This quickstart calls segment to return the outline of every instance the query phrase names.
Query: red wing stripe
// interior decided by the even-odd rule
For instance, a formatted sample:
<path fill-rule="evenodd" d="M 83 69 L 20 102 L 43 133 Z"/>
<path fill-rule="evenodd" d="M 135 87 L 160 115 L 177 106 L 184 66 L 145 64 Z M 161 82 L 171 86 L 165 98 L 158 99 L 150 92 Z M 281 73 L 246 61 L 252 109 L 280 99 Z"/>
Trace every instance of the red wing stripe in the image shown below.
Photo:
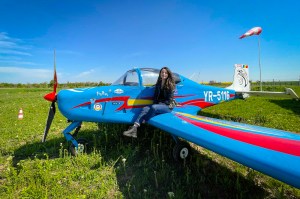
<path fill-rule="evenodd" d="M 290 154 L 291 155 L 300 156 L 300 141 L 274 137 L 263 135 L 252 133 L 242 131 L 213 125 L 190 119 L 183 116 L 177 115 L 180 118 L 194 125 L 209 131 L 229 138 L 250 144 L 277 151 L 284 153 Z"/>

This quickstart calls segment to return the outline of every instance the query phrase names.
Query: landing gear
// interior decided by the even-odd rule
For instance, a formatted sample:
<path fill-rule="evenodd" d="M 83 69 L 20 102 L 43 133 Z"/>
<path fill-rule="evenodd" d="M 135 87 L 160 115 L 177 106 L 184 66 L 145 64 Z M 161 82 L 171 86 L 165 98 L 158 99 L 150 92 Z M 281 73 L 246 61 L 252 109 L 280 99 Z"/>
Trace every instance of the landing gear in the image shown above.
<path fill-rule="evenodd" d="M 71 142 L 69 149 L 72 155 L 75 156 L 85 151 L 86 151 L 87 143 L 88 143 L 85 139 L 81 138 L 80 138 L 76 140 L 75 138 L 77 135 L 81 127 L 82 122 L 80 121 L 69 121 L 72 123 L 63 131 L 64 137 L 65 135 L 66 140 Z M 75 129 L 74 133 L 72 136 L 71 132 Z"/>
<path fill-rule="evenodd" d="M 178 162 L 182 162 L 186 160 L 190 157 L 191 152 L 191 148 L 189 144 L 185 142 L 181 141 L 177 138 L 175 139 L 176 143 L 176 144 L 173 149 L 173 156 L 174 160 Z"/>
<path fill-rule="evenodd" d="M 77 147 L 72 143 L 69 148 L 69 150 L 72 156 L 77 156 L 79 154 L 83 154 L 81 153 L 86 152 L 88 146 L 88 142 L 87 140 L 83 138 L 79 138 L 77 141 L 78 145 L 78 147 Z"/>
<path fill-rule="evenodd" d="M 81 125 L 80 125 L 77 127 L 76 128 L 72 136 L 75 137 L 76 137 L 81 128 Z"/>

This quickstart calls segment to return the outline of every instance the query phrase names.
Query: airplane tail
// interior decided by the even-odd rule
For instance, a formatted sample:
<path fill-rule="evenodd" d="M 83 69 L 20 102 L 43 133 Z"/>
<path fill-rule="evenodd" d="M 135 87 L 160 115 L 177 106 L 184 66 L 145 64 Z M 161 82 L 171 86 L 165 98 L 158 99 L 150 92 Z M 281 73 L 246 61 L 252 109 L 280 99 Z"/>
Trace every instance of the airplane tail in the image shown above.
<path fill-rule="evenodd" d="M 282 97 L 282 96 L 286 97 L 290 97 L 298 100 L 299 98 L 295 92 L 290 88 L 286 88 L 286 92 L 278 92 L 258 91 L 250 91 L 251 87 L 249 79 L 249 69 L 248 65 L 240 64 L 235 64 L 235 70 L 233 84 L 226 88 L 229 89 L 235 90 L 237 98 L 238 97 L 244 99 L 248 97 L 250 96 L 248 95 L 265 96 L 277 96 Z"/>
<path fill-rule="evenodd" d="M 243 96 L 241 97 L 245 98 L 248 97 L 248 94 L 242 92 L 248 92 L 250 91 L 250 87 L 249 74 L 249 69 L 248 65 L 242 64 L 235 64 L 234 80 L 233 81 L 232 85 L 229 86 L 228 89 L 232 89 L 239 93 L 243 93 Z"/>

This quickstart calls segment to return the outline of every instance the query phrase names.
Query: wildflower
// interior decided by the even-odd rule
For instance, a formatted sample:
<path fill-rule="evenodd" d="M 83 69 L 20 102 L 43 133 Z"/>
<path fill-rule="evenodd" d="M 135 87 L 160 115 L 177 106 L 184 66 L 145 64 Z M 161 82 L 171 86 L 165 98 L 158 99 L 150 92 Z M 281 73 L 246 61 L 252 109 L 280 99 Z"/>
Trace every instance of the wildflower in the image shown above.
<path fill-rule="evenodd" d="M 175 196 L 174 192 L 168 192 L 169 199 L 170 198 L 174 198 Z"/>
<path fill-rule="evenodd" d="M 7 161 L 11 161 L 13 158 L 13 156 L 9 156 L 7 159 Z"/>

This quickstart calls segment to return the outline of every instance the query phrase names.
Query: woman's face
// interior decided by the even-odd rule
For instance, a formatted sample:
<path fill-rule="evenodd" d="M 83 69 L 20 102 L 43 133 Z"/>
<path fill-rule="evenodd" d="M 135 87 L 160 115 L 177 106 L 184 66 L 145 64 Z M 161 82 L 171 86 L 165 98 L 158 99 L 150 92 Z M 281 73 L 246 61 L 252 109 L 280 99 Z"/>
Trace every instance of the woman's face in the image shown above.
<path fill-rule="evenodd" d="M 161 76 L 162 80 L 166 80 L 168 77 L 168 73 L 166 69 L 162 69 L 160 73 L 160 78 Z"/>

